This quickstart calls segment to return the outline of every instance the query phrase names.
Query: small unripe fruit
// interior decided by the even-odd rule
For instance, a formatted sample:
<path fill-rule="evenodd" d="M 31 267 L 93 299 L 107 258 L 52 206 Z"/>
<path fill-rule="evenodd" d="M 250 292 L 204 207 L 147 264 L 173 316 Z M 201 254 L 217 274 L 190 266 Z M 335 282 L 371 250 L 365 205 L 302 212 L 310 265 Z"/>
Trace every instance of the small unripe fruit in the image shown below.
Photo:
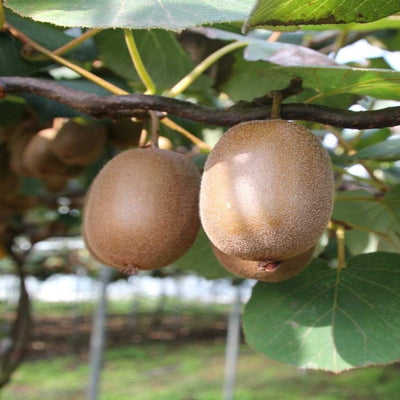
<path fill-rule="evenodd" d="M 304 252 L 315 244 L 325 229 L 331 215 L 333 199 L 333 175 L 329 157 L 319 140 L 306 128 L 298 124 L 280 120 L 243 122 L 228 130 L 211 152 L 206 163 L 202 181 L 200 197 L 200 215 L 205 232 L 213 244 L 223 252 L 243 259 L 256 261 L 283 260 Z"/>
<path fill-rule="evenodd" d="M 156 269 L 170 264 L 182 256 L 194 242 L 199 228 L 198 203 L 200 175 L 197 169 L 187 157 L 175 152 L 153 148 L 128 150 L 116 156 L 104 166 L 93 182 L 87 196 L 84 210 L 83 233 L 89 251 L 100 261 L 129 273 L 138 270 Z"/>
<path fill-rule="evenodd" d="M 314 246 L 305 252 L 276 263 L 265 264 L 258 261 L 243 260 L 239 258 L 222 252 L 213 245 L 213 251 L 216 257 L 223 266 L 231 273 L 242 278 L 251 279 L 266 282 L 278 282 L 286 280 L 295 276 L 305 269 L 311 260 L 314 252 Z"/>

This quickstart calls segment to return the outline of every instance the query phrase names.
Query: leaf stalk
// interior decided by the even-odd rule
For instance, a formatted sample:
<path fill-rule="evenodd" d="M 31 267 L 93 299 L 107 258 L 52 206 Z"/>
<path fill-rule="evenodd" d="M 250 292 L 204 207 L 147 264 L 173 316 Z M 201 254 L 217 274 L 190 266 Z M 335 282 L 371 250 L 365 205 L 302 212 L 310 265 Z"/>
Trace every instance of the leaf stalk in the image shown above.
<path fill-rule="evenodd" d="M 156 93 L 156 88 L 155 84 L 151 78 L 144 64 L 137 47 L 133 34 L 131 30 L 125 29 L 124 31 L 124 35 L 127 47 L 133 63 L 136 70 L 141 80 L 145 86 L 147 90 L 146 91 L 147 94 L 152 94 Z"/>
<path fill-rule="evenodd" d="M 219 49 L 207 57 L 201 62 L 188 74 L 172 87 L 166 94 L 166 96 L 171 97 L 175 97 L 184 92 L 200 75 L 215 63 L 221 58 L 227 54 L 239 48 L 247 46 L 250 42 L 233 42 Z"/>

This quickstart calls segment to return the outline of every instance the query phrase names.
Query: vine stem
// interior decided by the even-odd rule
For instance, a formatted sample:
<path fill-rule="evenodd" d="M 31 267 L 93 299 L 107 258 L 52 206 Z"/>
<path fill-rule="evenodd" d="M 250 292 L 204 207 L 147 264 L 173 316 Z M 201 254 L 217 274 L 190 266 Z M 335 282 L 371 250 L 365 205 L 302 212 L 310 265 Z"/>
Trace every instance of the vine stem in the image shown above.
<path fill-rule="evenodd" d="M 5 12 L 4 11 L 3 4 L 2 0 L 0 0 L 0 28 L 1 30 L 4 26 L 6 22 Z"/>
<path fill-rule="evenodd" d="M 279 31 L 275 31 L 268 37 L 267 42 L 271 43 L 275 42 L 279 39 L 282 34 L 283 33 Z"/>
<path fill-rule="evenodd" d="M 273 100 L 270 116 L 271 119 L 279 119 L 280 117 L 281 103 L 282 105 L 283 97 L 281 91 L 277 90 L 273 90 L 275 91 L 271 91 L 269 95 Z"/>
<path fill-rule="evenodd" d="M 359 159 L 358 163 L 363 166 L 363 167 L 371 178 L 376 182 L 375 186 L 379 185 L 379 188 L 384 191 L 388 191 L 388 187 L 380 179 L 376 177 L 373 171 L 364 161 L 360 160 Z M 339 132 L 338 133 L 336 129 L 330 129 L 330 131 L 338 140 L 338 141 L 349 155 L 351 155 L 355 153 L 356 152 L 353 146 L 342 137 Z"/>
<path fill-rule="evenodd" d="M 73 39 L 64 45 L 52 51 L 52 54 L 60 56 L 72 50 L 81 44 L 88 39 L 94 36 L 103 30 L 99 28 L 94 28 L 88 30 L 79 36 Z M 46 60 L 48 57 L 41 55 L 34 56 L 23 55 L 29 60 L 35 61 Z"/>
<path fill-rule="evenodd" d="M 133 63 L 136 70 L 141 80 L 145 86 L 147 90 L 146 91 L 147 94 L 154 94 L 156 91 L 156 87 L 147 70 L 144 64 L 137 47 L 132 31 L 124 28 L 124 35 L 127 47 Z"/>
<path fill-rule="evenodd" d="M 177 124 L 172 120 L 168 118 L 162 118 L 162 123 L 171 129 L 176 131 L 178 132 L 190 140 L 197 146 L 198 146 L 200 150 L 207 153 L 211 151 L 211 147 L 206 143 L 197 137 L 192 134 L 188 131 L 179 125 Z"/>
<path fill-rule="evenodd" d="M 337 242 L 337 252 L 338 260 L 337 269 L 341 269 L 345 268 L 345 229 L 342 225 L 337 225 L 335 231 Z"/>
<path fill-rule="evenodd" d="M 247 46 L 250 42 L 233 42 L 221 48 L 213 53 L 207 57 L 201 62 L 188 74 L 172 87 L 166 94 L 166 96 L 171 97 L 175 97 L 183 92 L 205 71 L 221 58 L 225 55 L 239 48 Z"/>
<path fill-rule="evenodd" d="M 135 68 L 140 78 L 147 89 L 146 94 L 154 94 L 156 91 L 156 87 L 145 66 L 138 50 L 133 34 L 131 30 L 125 29 L 124 34 L 128 50 Z M 160 121 L 165 125 L 171 129 L 176 131 L 190 140 L 202 150 L 209 151 L 210 147 L 204 142 L 173 121 L 166 117 Z M 152 122 L 151 139 L 152 146 L 158 147 L 158 133 L 154 134 L 155 125 L 156 127 L 155 119 L 157 119 L 157 131 L 158 129 L 159 119 L 153 111 L 150 111 L 150 117 Z"/>
<path fill-rule="evenodd" d="M 332 58 L 335 60 L 340 49 L 344 47 L 346 45 L 347 37 L 348 39 L 349 30 L 345 29 L 341 30 L 343 31 L 340 31 L 333 45 L 333 51 Z"/>
<path fill-rule="evenodd" d="M 160 122 L 159 118 L 156 113 L 150 109 L 149 113 L 150 117 L 151 124 L 150 122 L 151 142 L 151 147 L 155 148 L 159 148 L 158 140 L 159 138 L 159 122 Z"/>
<path fill-rule="evenodd" d="M 64 45 L 53 51 L 53 54 L 60 55 L 64 54 L 69 51 L 76 47 L 88 39 L 96 35 L 102 31 L 102 29 L 98 28 L 94 28 L 88 30 L 79 36 Z"/>
<path fill-rule="evenodd" d="M 378 189 L 382 189 L 382 185 L 378 183 L 374 180 L 358 176 L 349 172 L 345 169 L 336 165 L 333 165 L 332 167 L 334 171 L 339 173 L 343 175 L 347 175 L 352 177 L 357 180 L 363 182 L 370 184 L 370 185 L 375 187 Z"/>
<path fill-rule="evenodd" d="M 60 56 L 55 54 L 46 48 L 37 43 L 15 28 L 6 22 L 3 27 L 6 28 L 10 34 L 25 44 L 45 55 L 49 58 L 56 62 L 69 68 L 75 72 L 110 92 L 117 95 L 125 95 L 130 93 L 114 85 L 92 73 Z"/>
<path fill-rule="evenodd" d="M 53 54 L 50 50 L 40 45 L 12 26 L 6 22 L 4 26 L 9 33 L 24 44 L 32 47 L 32 48 L 45 55 L 54 61 L 69 68 L 99 86 L 116 95 L 129 95 L 130 93 L 112 84 L 105 80 L 58 55 Z M 202 150 L 210 151 L 210 147 L 206 143 L 189 132 L 168 118 L 163 118 L 162 123 L 186 137 Z"/>

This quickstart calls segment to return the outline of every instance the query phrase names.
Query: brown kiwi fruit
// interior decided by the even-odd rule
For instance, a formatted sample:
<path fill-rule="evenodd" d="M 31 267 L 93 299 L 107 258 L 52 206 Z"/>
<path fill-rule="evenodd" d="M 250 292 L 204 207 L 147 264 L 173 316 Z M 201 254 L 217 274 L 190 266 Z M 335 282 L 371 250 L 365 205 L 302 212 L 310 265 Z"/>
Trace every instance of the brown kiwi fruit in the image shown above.
<path fill-rule="evenodd" d="M 82 232 L 88 249 L 95 258 L 106 264 L 120 269 L 128 273 L 133 273 L 138 270 L 156 269 L 170 264 L 182 256 L 194 242 L 200 225 L 198 213 L 198 201 L 200 181 L 200 175 L 197 169 L 186 156 L 171 151 L 153 148 L 139 149 L 128 150 L 119 154 L 106 164 L 92 183 L 85 202 Z"/>
<path fill-rule="evenodd" d="M 72 177 L 82 173 L 82 167 L 78 166 L 70 166 L 63 163 L 50 151 L 50 145 L 56 134 L 56 131 L 52 128 L 48 128 L 39 131 L 29 140 L 24 149 L 22 156 L 22 165 L 29 175 L 40 178 L 44 178 L 54 176 Z"/>
<path fill-rule="evenodd" d="M 243 260 L 237 257 L 224 253 L 214 246 L 212 246 L 214 254 L 220 263 L 231 273 L 242 278 L 251 279 L 266 282 L 278 282 L 286 280 L 295 276 L 305 269 L 311 260 L 314 252 L 314 246 L 302 253 L 277 263 L 272 262 L 266 265 L 257 261 Z"/>
<path fill-rule="evenodd" d="M 0 199 L 6 199 L 18 193 L 20 184 L 19 179 L 10 169 L 9 164 L 9 154 L 5 146 L 0 146 Z"/>
<path fill-rule="evenodd" d="M 42 178 L 42 180 L 44 184 L 47 189 L 48 190 L 52 192 L 58 192 L 64 190 L 67 184 L 69 179 L 68 177 L 60 176 L 47 176 L 49 177 Z"/>
<path fill-rule="evenodd" d="M 0 198 L 0 218 L 8 218 L 16 214 L 19 214 L 24 212 L 31 208 L 35 207 L 39 204 L 39 200 L 35 197 L 31 196 L 23 195 L 17 193 L 13 195 L 6 198 Z"/>
<path fill-rule="evenodd" d="M 59 160 L 65 164 L 86 166 L 94 162 L 98 159 L 102 152 L 105 144 L 107 131 L 104 125 L 96 123 L 90 123 L 80 119 L 72 120 L 74 119 L 56 118 L 53 123 L 53 127 L 56 132 L 56 134 L 50 145 L 50 150 L 57 156 Z"/>
<path fill-rule="evenodd" d="M 108 139 L 111 145 L 117 148 L 122 149 L 126 149 L 130 147 L 138 147 L 140 140 L 143 127 L 143 123 L 132 120 L 132 118 L 122 118 L 118 120 L 110 122 L 108 125 L 108 132 L 109 134 Z"/>
<path fill-rule="evenodd" d="M 38 130 L 35 121 L 29 120 L 24 120 L 16 126 L 14 128 L 9 136 L 7 141 L 7 145 L 9 153 L 9 162 L 10 170 L 14 173 L 19 176 L 28 176 L 29 172 L 27 171 L 23 164 L 23 160 L 22 155 L 24 150 L 28 143 Z"/>
<path fill-rule="evenodd" d="M 317 137 L 310 131 L 299 124 L 280 120 L 252 121 L 239 124 L 228 130 L 211 152 L 207 160 L 202 180 L 200 196 L 200 216 L 205 232 L 213 244 L 223 252 L 247 260 L 262 261 L 286 259 L 304 252 L 315 244 L 327 226 L 332 210 L 334 188 L 332 170 L 329 156 Z"/>

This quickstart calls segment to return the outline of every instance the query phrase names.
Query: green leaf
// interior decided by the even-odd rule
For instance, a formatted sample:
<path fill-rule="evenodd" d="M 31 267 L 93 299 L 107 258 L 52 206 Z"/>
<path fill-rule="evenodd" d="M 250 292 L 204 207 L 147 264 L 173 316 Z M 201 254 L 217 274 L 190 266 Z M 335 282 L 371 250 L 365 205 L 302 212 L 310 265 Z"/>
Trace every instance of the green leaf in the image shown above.
<path fill-rule="evenodd" d="M 399 242 L 397 235 L 400 231 L 400 192 L 400 185 L 397 185 L 387 192 L 384 198 L 377 198 L 365 191 L 361 190 L 344 192 L 340 192 L 336 199 L 332 217 L 333 219 L 344 222 L 354 229 L 346 233 L 346 244 L 350 246 L 350 250 L 353 254 L 363 251 L 375 251 L 382 248 L 389 249 L 392 251 L 400 251 Z M 364 247 L 361 248 L 363 241 Z M 349 242 L 347 239 L 349 235 Z"/>
<path fill-rule="evenodd" d="M 54 50 L 66 44 L 74 38 L 61 30 L 62 29 L 48 24 L 40 23 L 19 16 L 9 11 L 6 14 L 6 18 L 9 23 L 33 40 L 43 45 L 50 50 Z M 80 61 L 88 61 L 93 59 L 96 55 L 96 50 L 94 44 L 89 41 L 85 41 L 76 48 L 66 54 L 71 57 Z M 46 62 L 36 63 L 39 66 L 53 62 L 50 60 Z"/>
<path fill-rule="evenodd" d="M 235 99 L 250 99 L 264 94 L 273 89 L 285 87 L 292 78 L 300 76 L 303 80 L 303 87 L 308 90 L 308 98 L 303 100 L 314 103 L 321 100 L 328 99 L 338 95 L 347 94 L 368 95 L 376 98 L 400 100 L 400 72 L 388 70 L 341 67 L 289 67 L 275 66 L 265 62 L 247 62 L 238 58 L 234 65 L 232 76 L 223 86 L 223 90 Z"/>
<path fill-rule="evenodd" d="M 386 194 L 383 200 L 384 205 L 389 209 L 395 219 L 399 222 L 399 226 L 398 231 L 400 234 L 400 184 L 399 184 L 390 189 Z"/>
<path fill-rule="evenodd" d="M 188 55 L 182 48 L 172 33 L 167 31 L 157 30 L 145 31 L 139 30 L 133 32 L 138 49 L 145 66 L 156 85 L 158 90 L 169 88 L 186 75 L 194 67 Z M 97 35 L 95 41 L 99 49 L 99 58 L 103 61 L 104 65 L 120 76 L 134 82 L 134 86 L 142 89 L 142 84 L 136 72 L 126 46 L 122 30 L 106 30 Z M 190 89 L 200 89 L 205 90 L 211 85 L 211 81 L 205 76 L 202 76 L 194 82 Z"/>
<path fill-rule="evenodd" d="M 396 138 L 396 139 L 387 140 L 364 148 L 356 153 L 351 157 L 354 160 L 365 160 L 388 161 L 394 161 L 400 159 L 400 139 Z"/>
<path fill-rule="evenodd" d="M 389 0 L 385 1 L 373 0 L 349 0 L 337 2 L 337 0 L 315 1 L 311 2 L 308 0 L 258 0 L 248 19 L 245 24 L 245 30 L 258 27 L 275 26 L 288 26 L 309 25 L 332 24 L 342 24 L 355 22 L 362 23 L 374 21 L 395 14 L 400 11 L 400 6 L 397 0 Z"/>
<path fill-rule="evenodd" d="M 277 65 L 292 66 L 300 65 L 305 66 L 335 66 L 339 65 L 329 57 L 315 50 L 299 45 L 291 43 L 286 43 L 282 41 L 278 42 L 267 42 L 265 35 L 258 35 L 246 36 L 213 28 L 205 28 L 201 27 L 194 29 L 196 33 L 200 33 L 210 39 L 218 39 L 222 40 L 247 42 L 249 43 L 244 52 L 244 58 L 248 61 L 256 61 L 263 60 Z M 295 40 L 292 37 L 286 39 Z"/>
<path fill-rule="evenodd" d="M 95 28 L 161 28 L 171 30 L 176 30 L 208 23 L 235 21 L 242 21 L 246 19 L 252 8 L 255 0 L 210 0 L 206 1 L 194 0 L 183 2 L 179 0 L 166 0 L 155 2 L 151 0 L 133 1 L 107 0 L 46 0 L 32 2 L 31 0 L 7 0 L 6 5 L 22 16 L 31 18 L 37 21 L 46 22 L 68 27 L 79 26 Z"/>
<path fill-rule="evenodd" d="M 23 115 L 26 110 L 26 101 L 20 97 L 12 96 L 8 96 L 5 98 L 0 100 L 0 125 L 5 125 L 18 122 L 22 119 Z"/>
<path fill-rule="evenodd" d="M 384 128 L 382 129 L 370 129 L 363 131 L 359 138 L 357 139 L 355 144 L 354 145 L 355 149 L 359 150 L 374 144 L 381 142 L 385 140 L 391 136 L 391 132 L 389 128 Z"/>
<path fill-rule="evenodd" d="M 180 259 L 173 264 L 182 270 L 197 274 L 208 279 L 232 278 L 236 278 L 224 268 L 223 268 L 214 255 L 209 241 L 203 230 L 200 230 L 195 242 L 188 252 Z"/>
<path fill-rule="evenodd" d="M 243 323 L 247 343 L 257 351 L 273 359 L 303 368 L 320 369 L 337 372 L 363 366 L 396 362 L 400 357 L 400 254 L 380 252 L 356 256 L 350 259 L 346 268 L 340 272 L 329 267 L 327 263 L 320 260 L 314 260 L 306 270 L 295 278 L 279 283 L 259 283 L 255 286 L 250 300 L 245 308 Z"/>
<path fill-rule="evenodd" d="M 0 33 L 0 76 L 27 76 L 33 73 L 39 69 L 43 64 L 38 65 L 33 63 L 29 63 L 20 56 L 20 52 L 22 48 L 22 45 L 14 39 L 3 33 Z"/>

